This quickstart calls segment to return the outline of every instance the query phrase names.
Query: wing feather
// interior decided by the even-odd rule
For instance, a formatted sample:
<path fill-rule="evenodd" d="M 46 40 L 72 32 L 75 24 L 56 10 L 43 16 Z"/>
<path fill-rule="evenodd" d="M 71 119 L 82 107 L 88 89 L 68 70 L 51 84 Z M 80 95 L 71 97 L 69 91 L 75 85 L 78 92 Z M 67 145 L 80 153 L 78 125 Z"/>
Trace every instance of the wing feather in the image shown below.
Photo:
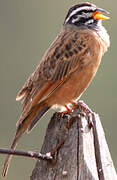
<path fill-rule="evenodd" d="M 80 60 L 83 55 L 84 51 L 86 50 L 83 44 L 83 43 L 88 40 L 80 38 L 79 40 L 79 34 L 75 31 L 77 30 L 63 28 L 62 32 L 60 34 L 45 54 L 45 56 L 43 57 L 41 62 L 34 73 L 31 75 L 27 81 L 24 86 L 18 94 L 17 98 L 18 100 L 22 98 L 23 96 L 23 104 L 22 113 L 18 123 L 19 125 L 27 115 L 36 104 L 41 102 L 47 98 L 60 86 L 61 86 L 64 81 L 68 78 L 69 78 L 69 75 L 78 69 L 80 65 Z M 81 38 L 81 34 L 80 32 L 80 36 Z"/>

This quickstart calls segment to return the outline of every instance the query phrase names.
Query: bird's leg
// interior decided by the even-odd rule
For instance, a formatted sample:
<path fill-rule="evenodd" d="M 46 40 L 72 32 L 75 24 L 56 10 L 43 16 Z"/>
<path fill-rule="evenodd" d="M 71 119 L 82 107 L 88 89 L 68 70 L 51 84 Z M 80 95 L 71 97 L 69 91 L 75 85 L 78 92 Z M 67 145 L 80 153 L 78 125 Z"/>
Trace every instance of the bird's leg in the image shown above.
<path fill-rule="evenodd" d="M 73 111 L 77 108 L 78 104 L 78 103 L 74 101 L 70 101 L 70 103 L 72 107 L 71 106 L 72 110 Z"/>
<path fill-rule="evenodd" d="M 71 112 L 72 112 L 79 106 L 84 110 L 89 113 L 92 114 L 93 114 L 93 112 L 83 100 L 80 100 L 76 101 L 70 101 L 71 106 L 71 110 L 70 108 Z"/>
<path fill-rule="evenodd" d="M 72 114 L 72 109 L 70 109 L 66 104 L 65 106 L 66 110 L 71 114 Z"/>
<path fill-rule="evenodd" d="M 64 106 L 66 109 L 67 110 L 62 112 L 63 115 L 68 113 L 71 114 L 72 114 L 72 109 L 69 108 L 68 105 L 64 105 Z"/>

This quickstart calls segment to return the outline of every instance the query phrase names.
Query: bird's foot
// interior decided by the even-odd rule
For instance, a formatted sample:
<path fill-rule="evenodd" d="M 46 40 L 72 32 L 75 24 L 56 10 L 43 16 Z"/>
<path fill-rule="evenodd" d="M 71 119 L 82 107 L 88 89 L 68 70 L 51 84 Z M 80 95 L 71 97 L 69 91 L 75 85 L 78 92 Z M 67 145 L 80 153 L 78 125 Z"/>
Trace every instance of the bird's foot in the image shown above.
<path fill-rule="evenodd" d="M 91 114 L 93 114 L 93 111 L 89 108 L 87 104 L 84 104 L 86 103 L 82 100 L 78 100 L 80 101 L 71 101 L 69 105 L 66 105 L 64 106 L 66 110 L 67 111 L 63 111 L 62 114 L 68 114 L 66 113 L 72 114 L 73 111 L 79 106 L 80 107 L 87 112 Z"/>
<path fill-rule="evenodd" d="M 91 114 L 93 114 L 93 111 L 89 108 L 87 104 L 85 104 L 83 100 L 78 100 L 80 101 L 76 102 L 76 104 L 88 113 Z"/>
<path fill-rule="evenodd" d="M 83 100 L 80 100 L 77 103 L 79 107 L 81 107 L 83 110 L 88 113 L 88 124 L 89 124 L 89 128 L 91 129 L 93 127 L 93 122 L 92 122 L 92 119 L 94 115 L 94 112 L 88 107 L 88 105 L 84 103 L 84 101 Z M 90 116 L 91 115 L 91 116 Z M 91 117 L 92 117 L 92 118 Z"/>

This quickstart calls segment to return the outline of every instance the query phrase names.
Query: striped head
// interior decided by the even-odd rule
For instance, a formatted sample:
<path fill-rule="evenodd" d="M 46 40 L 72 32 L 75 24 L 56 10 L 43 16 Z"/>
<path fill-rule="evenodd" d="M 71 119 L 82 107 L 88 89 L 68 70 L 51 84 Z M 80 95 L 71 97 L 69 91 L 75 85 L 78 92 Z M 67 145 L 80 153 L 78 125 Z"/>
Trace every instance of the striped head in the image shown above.
<path fill-rule="evenodd" d="M 86 2 L 85 3 L 81 3 L 70 8 L 64 22 L 64 26 L 66 24 L 71 24 L 79 27 L 79 26 L 84 28 L 99 29 L 99 28 L 101 25 L 101 21 L 106 19 L 110 19 L 108 17 L 102 14 L 103 13 L 109 13 L 103 9 L 97 7 L 93 4 Z"/>

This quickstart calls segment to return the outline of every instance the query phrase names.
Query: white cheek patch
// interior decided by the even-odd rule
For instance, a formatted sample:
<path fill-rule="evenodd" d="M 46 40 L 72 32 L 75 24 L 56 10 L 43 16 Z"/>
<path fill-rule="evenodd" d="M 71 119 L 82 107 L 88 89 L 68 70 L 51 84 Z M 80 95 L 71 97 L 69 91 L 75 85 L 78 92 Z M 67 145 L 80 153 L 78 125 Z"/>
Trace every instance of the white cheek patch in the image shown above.
<path fill-rule="evenodd" d="M 91 24 L 95 21 L 92 19 L 91 19 L 87 21 L 86 20 L 85 25 Z"/>

